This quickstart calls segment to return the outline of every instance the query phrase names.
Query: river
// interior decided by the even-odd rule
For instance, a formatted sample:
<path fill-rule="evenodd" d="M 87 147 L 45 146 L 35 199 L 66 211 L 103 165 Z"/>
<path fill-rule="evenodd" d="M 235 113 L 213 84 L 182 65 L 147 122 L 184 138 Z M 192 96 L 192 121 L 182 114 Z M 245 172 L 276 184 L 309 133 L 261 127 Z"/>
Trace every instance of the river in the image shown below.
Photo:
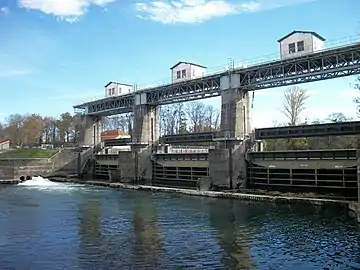
<path fill-rule="evenodd" d="M 265 202 L 247 202 L 236 200 L 185 196 L 177 194 L 156 193 L 85 186 L 70 184 L 10 186 L 0 187 L 0 269 L 38 270 L 73 269 L 243 269 L 292 269 L 296 270 L 327 269 L 360 269 L 360 239 L 359 228 L 356 222 L 347 216 L 345 211 L 336 207 L 323 207 L 304 204 L 288 205 Z"/>

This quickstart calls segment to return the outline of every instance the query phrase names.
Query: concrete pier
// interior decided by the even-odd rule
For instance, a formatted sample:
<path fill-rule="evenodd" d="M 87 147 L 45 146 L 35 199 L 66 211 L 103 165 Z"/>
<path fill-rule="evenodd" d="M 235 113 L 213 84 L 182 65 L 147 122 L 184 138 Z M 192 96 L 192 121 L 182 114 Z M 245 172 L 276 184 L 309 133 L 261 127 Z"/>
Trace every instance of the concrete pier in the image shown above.
<path fill-rule="evenodd" d="M 83 115 L 81 116 L 80 117 L 79 132 L 78 136 L 80 145 L 84 145 L 91 146 L 99 144 L 101 141 L 101 122 L 102 118 L 101 116 Z"/>

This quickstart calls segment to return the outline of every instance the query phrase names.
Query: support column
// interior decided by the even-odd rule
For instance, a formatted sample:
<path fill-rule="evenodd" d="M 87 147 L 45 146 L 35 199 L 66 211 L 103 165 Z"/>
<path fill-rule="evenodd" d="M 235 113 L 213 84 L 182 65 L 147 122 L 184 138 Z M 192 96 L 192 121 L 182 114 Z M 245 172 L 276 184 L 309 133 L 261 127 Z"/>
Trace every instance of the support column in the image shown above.
<path fill-rule="evenodd" d="M 248 145 L 245 141 L 251 132 L 250 109 L 250 102 L 249 93 L 240 89 L 240 74 L 229 74 L 220 78 L 220 87 L 222 91 L 221 98 L 221 118 L 220 131 L 215 135 L 218 142 L 216 149 L 210 149 L 209 154 L 210 177 L 212 182 L 216 185 L 225 186 L 229 188 L 235 187 L 238 183 L 238 179 L 242 181 L 241 187 L 246 188 L 247 164 L 245 157 L 247 151 Z"/>
<path fill-rule="evenodd" d="M 78 137 L 78 141 L 80 146 L 88 146 L 92 147 L 100 143 L 101 141 L 101 116 L 82 115 L 80 119 L 79 132 Z"/>
<path fill-rule="evenodd" d="M 158 110 L 156 106 L 145 104 L 141 105 L 135 106 L 134 111 L 134 115 L 133 130 L 132 139 L 133 143 L 142 144 L 152 145 L 157 143 L 159 138 L 158 125 Z"/>
<path fill-rule="evenodd" d="M 147 184 L 151 183 L 153 164 L 151 158 L 153 146 L 157 145 L 159 137 L 159 131 L 158 122 L 159 115 L 157 106 L 148 104 L 146 104 L 147 100 L 145 93 L 135 94 L 134 119 L 132 137 L 132 156 L 134 163 L 134 172 L 133 177 L 136 183 L 143 184 Z"/>
<path fill-rule="evenodd" d="M 250 108 L 250 104 L 249 93 L 238 89 L 233 89 L 226 91 L 221 94 L 221 118 L 220 131 L 225 138 L 227 134 L 231 138 L 238 138 L 243 139 L 251 133 Z"/>

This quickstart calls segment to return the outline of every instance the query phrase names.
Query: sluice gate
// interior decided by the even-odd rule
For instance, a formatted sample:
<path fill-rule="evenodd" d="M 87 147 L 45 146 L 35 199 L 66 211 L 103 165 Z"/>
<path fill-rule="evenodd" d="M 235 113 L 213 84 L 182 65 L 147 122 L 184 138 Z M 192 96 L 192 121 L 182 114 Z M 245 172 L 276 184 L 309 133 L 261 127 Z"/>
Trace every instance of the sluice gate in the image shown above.
<path fill-rule="evenodd" d="M 156 160 L 153 164 L 153 184 L 159 186 L 179 187 L 184 188 L 196 188 L 197 184 L 197 180 L 200 178 L 209 176 L 209 170 L 208 153 L 188 153 L 184 154 L 178 153 L 162 153 L 155 156 Z"/>
<path fill-rule="evenodd" d="M 322 191 L 327 192 L 342 193 L 356 197 L 357 195 L 357 161 L 356 150 L 348 149 L 340 150 L 321 150 L 289 151 L 257 152 L 249 153 L 248 179 L 249 185 L 253 188 L 288 189 L 293 189 L 305 191 Z"/>
<path fill-rule="evenodd" d="M 357 161 L 356 150 L 352 149 L 343 149 L 339 150 L 318 150 L 296 151 L 248 152 L 247 180 L 250 188 L 257 189 L 264 189 L 313 192 L 342 193 L 353 197 L 357 197 Z M 154 153 L 152 159 L 152 184 L 158 186 L 178 187 L 187 188 L 196 188 L 198 179 L 211 176 L 211 173 L 208 153 Z M 119 171 L 119 154 L 108 155 L 96 155 L 95 161 L 94 172 L 95 177 L 101 179 L 109 179 L 109 173 Z M 234 163 L 239 161 L 233 160 Z"/>

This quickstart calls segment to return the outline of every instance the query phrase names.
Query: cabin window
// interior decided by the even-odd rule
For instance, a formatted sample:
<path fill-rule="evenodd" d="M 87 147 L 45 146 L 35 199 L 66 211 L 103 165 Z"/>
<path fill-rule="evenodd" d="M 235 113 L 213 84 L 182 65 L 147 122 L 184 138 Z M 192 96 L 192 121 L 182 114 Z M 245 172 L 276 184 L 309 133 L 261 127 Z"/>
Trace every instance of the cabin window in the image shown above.
<path fill-rule="evenodd" d="M 181 78 L 181 72 L 179 71 L 177 71 L 177 77 L 176 75 L 177 79 L 179 79 Z"/>
<path fill-rule="evenodd" d="M 108 90 L 108 95 L 111 95 L 111 89 Z"/>
<path fill-rule="evenodd" d="M 195 69 L 193 69 L 192 72 L 192 76 L 195 77 Z"/>
<path fill-rule="evenodd" d="M 289 54 L 292 54 L 296 52 L 295 49 L 295 43 L 291 43 L 287 46 L 289 47 Z"/>
<path fill-rule="evenodd" d="M 304 41 L 301 41 L 297 42 L 297 48 L 298 52 L 304 51 Z"/>
<path fill-rule="evenodd" d="M 115 88 L 112 88 L 112 95 L 116 94 L 115 93 Z"/>
<path fill-rule="evenodd" d="M 184 70 L 186 69 L 182 70 L 182 78 L 186 78 L 186 70 Z"/>
<path fill-rule="evenodd" d="M 121 87 L 119 87 L 119 93 L 117 94 L 121 94 Z"/>

